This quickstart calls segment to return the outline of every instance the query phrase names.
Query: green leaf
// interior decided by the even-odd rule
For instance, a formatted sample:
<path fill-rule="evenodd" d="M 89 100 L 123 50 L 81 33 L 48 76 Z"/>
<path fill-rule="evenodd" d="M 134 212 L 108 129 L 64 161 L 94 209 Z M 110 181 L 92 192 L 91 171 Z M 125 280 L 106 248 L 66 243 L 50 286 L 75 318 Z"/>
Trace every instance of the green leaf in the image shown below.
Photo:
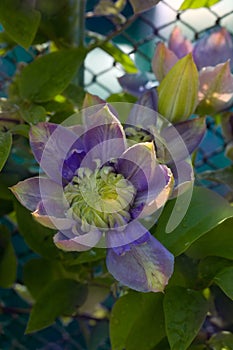
<path fill-rule="evenodd" d="M 232 261 L 222 258 L 214 256 L 210 256 L 201 260 L 199 264 L 198 269 L 199 280 L 201 280 L 203 288 L 207 287 L 211 284 L 212 284 L 214 277 L 222 270 L 227 267 L 232 266 Z"/>
<path fill-rule="evenodd" d="M 208 341 L 208 345 L 210 345 L 211 349 L 214 350 L 233 350 L 233 334 L 229 332 L 225 331 L 219 333 L 212 335 L 212 336 Z"/>
<path fill-rule="evenodd" d="M 62 256 L 63 252 L 57 248 L 53 242 L 54 231 L 47 228 L 41 225 L 34 220 L 30 212 L 17 202 L 15 200 L 15 207 L 16 215 L 20 233 L 24 238 L 29 247 L 35 252 L 46 258 L 51 259 L 56 259 Z"/>
<path fill-rule="evenodd" d="M 40 258 L 36 258 L 28 261 L 24 266 L 23 275 L 23 279 L 25 284 L 33 297 L 36 299 L 38 298 L 42 291 L 50 282 L 64 277 L 64 270 L 61 263 L 56 260 L 51 260 Z"/>
<path fill-rule="evenodd" d="M 232 232 L 233 222 L 233 218 L 229 218 L 211 230 L 202 237 L 193 243 L 186 253 L 190 256 L 198 259 L 203 258 L 207 256 L 217 256 L 233 260 L 233 237 Z"/>
<path fill-rule="evenodd" d="M 12 143 L 12 137 L 10 133 L 8 132 L 1 132 L 0 130 L 0 171 L 1 171 L 6 162 L 10 152 Z"/>
<path fill-rule="evenodd" d="M 164 305 L 165 321 L 168 339 L 172 350 L 186 350 L 196 336 L 204 321 L 208 310 L 208 301 L 203 297 L 202 292 L 188 289 L 180 287 L 172 287 L 167 290 L 164 299 Z"/>
<path fill-rule="evenodd" d="M 106 101 L 109 102 L 124 102 L 135 103 L 137 100 L 137 98 L 127 93 L 123 92 L 119 93 L 116 93 L 109 96 Z"/>
<path fill-rule="evenodd" d="M 60 279 L 53 282 L 43 290 L 34 306 L 33 306 L 27 327 L 26 332 L 27 334 L 45 328 L 54 323 L 57 317 L 62 316 L 71 316 L 75 312 L 77 308 L 83 304 L 86 298 L 87 292 L 87 287 L 71 279 Z"/>
<path fill-rule="evenodd" d="M 40 122 L 45 122 L 46 120 L 46 111 L 44 107 L 39 105 L 32 105 L 28 108 L 21 108 L 20 110 L 23 120 L 30 124 L 36 124 Z"/>
<path fill-rule="evenodd" d="M 24 68 L 19 79 L 19 85 L 21 97 L 36 102 L 42 102 L 50 100 L 56 95 L 62 92 L 68 85 L 78 70 L 85 57 L 85 53 L 84 49 L 78 48 L 72 49 L 62 50 L 48 54 L 37 59 Z"/>
<path fill-rule="evenodd" d="M 221 0 L 185 0 L 181 5 L 179 9 L 179 10 L 194 9 L 204 7 L 210 7 L 215 4 L 219 2 Z"/>
<path fill-rule="evenodd" d="M 96 248 L 94 248 L 84 252 L 70 252 L 65 254 L 64 257 L 64 264 L 66 267 L 78 265 L 82 264 L 87 263 L 95 262 L 103 259 L 106 258 L 106 253 L 105 249 Z"/>
<path fill-rule="evenodd" d="M 138 70 L 137 69 L 134 63 L 128 55 L 121 51 L 121 49 L 116 46 L 112 43 L 111 42 L 107 42 L 100 45 L 101 49 L 102 49 L 114 58 L 116 62 L 120 63 L 127 73 L 137 73 Z"/>
<path fill-rule="evenodd" d="M 0 286 L 4 288 L 8 288 L 14 283 L 16 278 L 17 264 L 16 255 L 15 257 L 14 249 L 11 243 L 11 237 L 9 231 L 2 225 L 0 225 Z"/>
<path fill-rule="evenodd" d="M 25 124 L 20 124 L 22 125 L 17 125 L 11 129 L 11 133 L 14 135 L 19 135 L 23 136 L 27 138 L 29 138 L 29 134 L 30 126 Z"/>
<path fill-rule="evenodd" d="M 166 231 L 167 223 L 171 215 L 176 200 L 173 200 L 168 203 L 159 219 L 158 223 L 155 228 L 151 230 L 155 232 L 156 237 L 176 256 L 187 250 L 191 245 L 195 241 L 225 220 L 233 215 L 233 209 L 225 199 L 212 191 L 202 187 L 194 187 L 191 201 L 186 213 L 182 221 L 172 232 L 168 233 Z"/>
<path fill-rule="evenodd" d="M 199 84 L 198 73 L 197 68 L 194 62 L 191 54 L 189 54 L 181 59 L 174 65 L 161 82 L 158 88 L 158 112 L 162 114 L 165 118 L 172 122 L 176 122 L 180 121 L 185 120 L 193 113 L 197 105 L 198 95 L 198 88 Z"/>
<path fill-rule="evenodd" d="M 148 10 L 157 4 L 160 0 L 129 0 L 133 8 L 134 13 L 139 13 Z"/>
<path fill-rule="evenodd" d="M 41 16 L 39 11 L 36 10 L 29 5 L 27 1 L 15 0 L 0 0 L 0 21 L 9 36 L 17 43 L 25 48 L 29 47 L 33 41 L 37 31 L 40 21 Z"/>
<path fill-rule="evenodd" d="M 233 266 L 232 266 L 224 269 L 215 276 L 214 281 L 223 291 L 232 301 L 233 299 L 233 283 L 232 285 L 233 277 Z"/>
<path fill-rule="evenodd" d="M 231 166 L 223 168 L 213 171 L 206 171 L 200 174 L 198 174 L 198 177 L 201 179 L 207 180 L 214 181 L 218 183 L 222 183 L 228 185 L 233 191 L 233 167 L 231 164 Z"/>
<path fill-rule="evenodd" d="M 9 213 L 13 211 L 13 202 L 9 200 L 0 200 L 0 217 Z"/>
<path fill-rule="evenodd" d="M 141 350 L 149 350 L 159 342 L 165 335 L 164 318 L 162 305 L 163 295 L 159 293 L 154 293 L 142 294 L 134 292 L 131 292 L 118 300 L 114 306 L 111 314 L 110 325 L 110 337 L 113 350 L 121 350 L 125 348 L 128 350 L 140 349 Z M 135 310 L 140 310 L 140 313 L 136 313 Z"/>

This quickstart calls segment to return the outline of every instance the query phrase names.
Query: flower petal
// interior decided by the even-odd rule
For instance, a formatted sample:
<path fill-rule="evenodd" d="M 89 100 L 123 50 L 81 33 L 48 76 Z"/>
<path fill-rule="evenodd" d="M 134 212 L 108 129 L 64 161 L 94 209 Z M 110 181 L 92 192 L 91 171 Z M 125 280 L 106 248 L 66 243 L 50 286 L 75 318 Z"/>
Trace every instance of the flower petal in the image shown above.
<path fill-rule="evenodd" d="M 152 60 L 152 68 L 155 75 L 159 82 L 161 82 L 170 70 L 175 64 L 178 60 L 178 59 L 174 52 L 173 52 L 166 47 L 164 43 L 160 42 L 157 46 Z"/>
<path fill-rule="evenodd" d="M 135 74 L 126 74 L 118 79 L 119 82 L 123 89 L 127 92 L 137 97 L 139 97 L 148 90 L 150 90 L 152 87 L 156 86 L 156 83 L 152 81 L 151 76 L 149 73 L 140 73 L 142 72 Z"/>
<path fill-rule="evenodd" d="M 118 160 L 116 165 L 117 171 L 122 174 L 125 178 L 131 182 L 138 191 L 148 190 L 148 183 L 149 179 L 155 168 L 156 164 L 156 160 L 155 151 L 154 147 L 153 142 L 146 142 L 144 143 L 140 143 L 132 146 L 125 151 Z"/>
<path fill-rule="evenodd" d="M 144 129 L 148 131 L 150 126 L 154 126 L 156 125 L 157 117 L 157 110 L 158 98 L 157 93 L 155 89 L 151 89 L 145 93 L 139 98 L 137 102 L 132 108 L 127 119 L 126 123 L 133 126 L 146 128 Z"/>
<path fill-rule="evenodd" d="M 184 37 L 180 28 L 176 26 L 173 30 L 170 36 L 168 44 L 169 49 L 174 52 L 179 59 L 183 57 L 189 53 L 192 52 L 192 44 L 188 39 Z"/>
<path fill-rule="evenodd" d="M 61 230 L 65 230 L 70 229 L 74 224 L 75 226 L 75 221 L 72 219 L 65 216 L 65 212 L 69 208 L 63 204 L 61 198 L 60 201 L 51 199 L 47 199 L 49 200 L 44 200 L 40 202 L 36 209 L 32 214 L 35 220 L 44 226 L 54 229 Z"/>
<path fill-rule="evenodd" d="M 139 213 L 139 218 L 144 218 L 154 213 L 164 206 L 169 198 L 172 191 L 174 182 L 173 181 L 173 175 L 171 171 L 167 166 L 163 165 L 158 165 L 155 170 L 153 174 L 150 178 L 148 184 L 148 190 L 146 191 L 139 192 L 136 198 L 135 203 L 136 207 L 139 203 L 143 203 L 143 208 L 140 214 Z"/>
<path fill-rule="evenodd" d="M 165 152 L 165 158 L 166 163 L 170 163 L 170 161 L 177 162 L 186 159 L 198 146 L 203 138 L 206 131 L 206 127 L 205 118 L 199 118 L 195 118 L 185 121 L 177 123 L 171 126 L 165 128 L 161 131 L 161 135 L 165 142 L 164 144 Z M 158 158 L 159 156 L 159 150 L 158 152 Z"/>
<path fill-rule="evenodd" d="M 130 251 L 126 251 L 120 256 L 112 249 L 108 249 L 107 258 L 106 262 L 108 270 L 114 277 L 116 279 L 128 287 L 141 292 L 159 292 L 163 291 L 168 282 L 168 281 L 172 274 L 173 270 L 174 259 L 172 254 L 158 241 L 153 236 L 149 235 L 148 241 L 140 244 L 131 244 L 131 248 Z"/>
<path fill-rule="evenodd" d="M 118 157 L 125 151 L 126 147 L 126 140 L 125 135 L 123 131 L 123 127 L 117 123 L 110 124 L 102 124 L 104 125 L 94 127 L 86 132 L 84 135 L 85 149 L 86 154 L 82 161 L 81 166 L 83 167 L 87 167 L 91 169 L 96 168 L 96 164 L 100 166 Z"/>
<path fill-rule="evenodd" d="M 215 67 L 207 67 L 202 69 L 199 74 L 199 79 L 200 83 L 199 90 L 199 99 L 198 112 L 203 113 L 215 113 L 223 110 L 228 108 L 232 105 L 233 101 L 233 76 L 230 71 L 230 64 L 228 60 L 227 62 L 219 64 Z"/>
<path fill-rule="evenodd" d="M 233 57 L 233 44 L 230 33 L 224 28 L 218 30 L 209 34 L 204 35 L 196 44 L 194 48 L 193 53 L 194 60 L 199 70 L 204 67 L 210 66 L 214 66 L 220 63 L 222 63 Z M 233 68 L 233 61 L 231 61 L 231 68 Z"/>
<path fill-rule="evenodd" d="M 65 251 L 85 251 L 90 249 L 96 245 L 100 239 L 102 234 L 100 233 L 102 232 L 95 230 L 97 231 L 90 232 L 83 235 L 78 235 L 80 236 L 74 235 L 71 231 L 65 232 L 64 230 L 62 234 L 62 232 L 58 232 L 54 237 L 54 242 L 57 247 Z"/>
<path fill-rule="evenodd" d="M 147 233 L 147 229 L 136 220 L 134 220 L 125 225 L 125 228 L 121 230 L 111 230 L 106 233 L 106 247 L 115 249 L 116 248 L 121 248 L 124 252 L 125 247 L 129 245 L 133 242 L 136 241 L 142 237 Z"/>
<path fill-rule="evenodd" d="M 58 183 L 62 183 L 62 173 L 63 163 L 66 158 L 70 156 L 70 152 L 74 149 L 83 150 L 82 142 L 80 137 L 69 129 L 59 125 L 48 123 L 39 123 L 32 127 L 30 133 L 30 142 L 33 153 L 36 159 L 39 163 L 41 167 L 49 177 Z"/>
<path fill-rule="evenodd" d="M 62 197 L 62 187 L 53 181 L 47 178 L 43 177 L 33 177 L 20 182 L 17 184 L 11 187 L 11 190 L 19 201 L 24 206 L 31 211 L 35 211 L 39 203 L 43 197 L 43 200 L 52 199 L 56 200 L 60 202 Z"/>

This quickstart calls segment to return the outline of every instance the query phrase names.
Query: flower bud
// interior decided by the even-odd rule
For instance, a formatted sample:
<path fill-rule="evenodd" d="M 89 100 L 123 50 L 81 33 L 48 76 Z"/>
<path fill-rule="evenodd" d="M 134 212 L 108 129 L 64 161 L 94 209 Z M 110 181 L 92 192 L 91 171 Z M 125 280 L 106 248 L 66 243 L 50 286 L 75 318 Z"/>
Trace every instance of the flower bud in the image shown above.
<path fill-rule="evenodd" d="M 199 83 L 198 78 L 198 72 L 193 60 L 192 56 L 193 55 L 189 54 L 177 62 L 162 81 L 158 89 L 158 111 L 166 118 L 172 122 L 176 122 L 180 121 L 185 120 L 194 112 L 197 104 L 198 94 L 198 87 Z"/>

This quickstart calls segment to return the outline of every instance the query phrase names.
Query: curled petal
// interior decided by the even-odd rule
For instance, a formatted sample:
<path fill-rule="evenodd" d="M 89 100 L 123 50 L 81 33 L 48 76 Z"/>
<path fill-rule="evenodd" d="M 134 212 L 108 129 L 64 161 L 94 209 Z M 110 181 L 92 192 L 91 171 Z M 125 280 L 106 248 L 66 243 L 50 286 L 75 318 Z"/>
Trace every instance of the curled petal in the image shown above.
<path fill-rule="evenodd" d="M 122 174 L 125 178 L 131 182 L 138 191 L 147 190 L 148 186 L 149 179 L 154 171 L 156 164 L 156 159 L 154 146 L 152 142 L 146 142 L 142 143 L 136 144 L 127 149 L 121 156 L 118 160 L 116 167 L 118 172 Z"/>
<path fill-rule="evenodd" d="M 122 255 L 118 255 L 113 249 L 108 249 L 106 264 L 109 271 L 119 282 L 131 288 L 141 292 L 162 292 L 167 284 L 173 272 L 174 259 L 172 254 L 159 242 L 153 236 L 149 235 L 147 241 L 142 243 L 132 243 L 129 251 L 125 251 Z"/>
<path fill-rule="evenodd" d="M 49 200 L 45 200 L 41 201 L 37 207 L 37 208 L 32 214 L 35 220 L 44 226 L 54 229 L 62 230 L 66 230 L 71 228 L 75 223 L 74 220 L 69 218 L 65 216 L 65 213 L 68 208 L 62 203 L 61 199 L 57 201 L 51 199 Z"/>
<path fill-rule="evenodd" d="M 173 30 L 169 39 L 168 45 L 169 49 L 175 53 L 175 54 L 179 59 L 192 52 L 192 48 L 193 50 L 192 44 L 188 39 L 184 37 L 180 28 L 176 26 Z"/>
<path fill-rule="evenodd" d="M 65 251 L 85 251 L 90 249 L 94 247 L 99 241 L 101 237 L 101 232 L 97 230 L 81 235 L 74 235 L 70 230 L 68 231 L 58 232 L 54 237 L 54 242 L 57 247 Z"/>
<path fill-rule="evenodd" d="M 164 140 L 164 146 L 166 154 L 165 153 L 166 162 L 170 164 L 171 161 L 176 162 L 186 159 L 198 146 L 203 138 L 206 131 L 206 125 L 205 118 L 195 118 L 184 121 L 174 124 L 174 126 L 170 126 L 165 128 L 161 131 L 161 135 Z M 159 158 L 159 151 L 158 156 Z"/>
<path fill-rule="evenodd" d="M 199 70 L 204 67 L 210 66 L 214 66 L 220 63 L 222 63 L 233 57 L 233 44 L 231 36 L 229 32 L 224 28 L 220 29 L 210 34 L 207 34 L 197 42 L 194 48 L 193 53 L 194 60 Z M 233 61 L 231 61 L 231 68 L 233 68 Z"/>
<path fill-rule="evenodd" d="M 157 46 L 152 61 L 152 68 L 155 75 L 158 80 L 158 81 L 162 81 L 163 79 L 178 60 L 178 59 L 174 52 L 173 52 L 166 47 L 164 43 L 160 42 Z"/>
<path fill-rule="evenodd" d="M 162 165 L 158 165 L 155 170 L 153 174 L 150 178 L 148 184 L 148 190 L 146 191 L 139 192 L 137 196 L 135 201 L 135 205 L 140 204 L 138 203 L 143 203 L 143 208 L 138 218 L 143 218 L 152 214 L 157 211 L 164 206 L 166 202 L 169 198 L 173 188 L 174 183 L 173 179 L 173 175 L 170 169 L 166 166 Z"/>
<path fill-rule="evenodd" d="M 232 105 L 233 101 L 233 76 L 230 71 L 230 64 L 228 60 L 227 62 L 219 64 L 215 67 L 207 67 L 202 69 L 199 74 L 200 87 L 199 88 L 199 102 L 198 110 L 202 113 L 215 113 L 223 110 L 228 108 Z"/>
<path fill-rule="evenodd" d="M 135 74 L 126 74 L 118 79 L 119 82 L 123 89 L 127 92 L 137 97 L 139 97 L 143 94 L 148 90 L 149 90 L 156 85 L 155 82 L 152 81 L 151 76 L 147 73 L 139 73 Z"/>

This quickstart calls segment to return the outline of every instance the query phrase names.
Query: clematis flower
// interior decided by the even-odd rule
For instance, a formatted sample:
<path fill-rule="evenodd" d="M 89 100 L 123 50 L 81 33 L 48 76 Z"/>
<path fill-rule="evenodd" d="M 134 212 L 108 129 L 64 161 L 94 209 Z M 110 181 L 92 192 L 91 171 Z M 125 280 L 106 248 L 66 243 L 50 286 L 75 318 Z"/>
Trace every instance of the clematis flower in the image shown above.
<path fill-rule="evenodd" d="M 121 77 L 118 78 L 118 81 L 125 91 L 131 94 L 136 97 L 139 97 L 147 91 L 151 89 L 156 86 L 156 83 L 154 78 L 152 74 L 139 72 L 140 73 L 132 74 L 126 74 Z"/>
<path fill-rule="evenodd" d="M 168 45 L 168 47 L 177 57 L 179 59 L 185 56 L 191 52 L 192 52 L 193 48 L 193 46 L 191 42 L 184 36 L 180 28 L 176 26 L 175 26 L 169 38 Z"/>
<path fill-rule="evenodd" d="M 177 105 L 173 100 L 175 94 L 178 101 L 190 100 L 190 93 L 188 93 L 190 87 L 196 80 L 192 78 L 189 82 L 185 77 L 184 81 L 188 84 L 185 90 L 187 96 L 180 95 L 177 91 L 180 87 L 175 78 L 179 67 L 179 61 L 184 60 L 184 57 L 192 53 L 193 58 L 195 65 L 199 71 L 199 103 L 196 105 L 198 113 L 215 113 L 223 111 L 231 106 L 231 97 L 233 93 L 232 84 L 232 76 L 229 71 L 233 69 L 233 42 L 230 34 L 225 28 L 221 28 L 205 35 L 193 45 L 182 33 L 178 27 L 174 27 L 168 42 L 168 47 L 162 42 L 157 44 L 154 55 L 152 59 L 152 69 L 158 81 L 163 85 L 167 85 L 165 89 L 165 97 L 161 103 L 161 96 L 159 96 L 159 112 L 170 120 L 175 121 L 171 117 L 169 106 Z M 143 95 L 147 89 L 144 87 L 148 86 L 148 81 L 141 81 L 140 90 L 133 75 L 128 74 L 119 79 L 120 84 L 126 91 L 130 92 L 129 88 L 134 91 L 134 95 L 139 97 Z M 190 116 L 186 114 L 178 113 L 175 116 L 176 121 L 185 120 Z M 174 85 L 178 88 L 171 87 L 168 93 L 167 90 L 171 84 L 174 75 Z M 164 79 L 170 74 L 170 81 L 165 84 Z M 185 110 L 186 104 L 179 103 Z M 161 90 L 159 85 L 158 90 Z"/>
<path fill-rule="evenodd" d="M 132 109 L 125 124 L 125 131 L 127 139 L 130 144 L 146 141 L 151 141 L 155 143 L 156 152 L 159 162 L 167 165 L 172 171 L 175 181 L 173 191 L 170 197 L 174 197 L 186 191 L 194 181 L 194 176 L 192 166 L 188 160 L 190 156 L 197 148 L 205 135 L 206 129 L 206 125 L 205 118 L 201 117 L 197 117 L 192 119 L 172 124 L 160 118 L 158 120 L 157 105 L 157 96 L 154 89 L 146 93 L 138 99 L 137 103 Z"/>
<path fill-rule="evenodd" d="M 153 142 L 144 142 L 128 147 L 126 137 L 122 126 L 112 109 L 105 104 L 101 104 L 82 111 L 83 123 L 70 127 L 47 123 L 41 123 L 31 128 L 30 139 L 32 151 L 44 173 L 41 177 L 30 178 L 15 185 L 12 190 L 20 202 L 31 211 L 34 218 L 43 225 L 59 230 L 54 237 L 54 242 L 57 247 L 66 251 L 84 251 L 96 246 L 107 248 L 107 268 L 114 277 L 125 285 L 138 291 L 147 292 L 151 291 L 155 292 L 162 291 L 167 283 L 173 271 L 174 256 L 158 241 L 150 234 L 147 228 L 143 225 L 144 219 L 160 210 L 168 199 L 173 187 L 173 176 L 171 171 L 167 166 L 158 163 Z"/>
<path fill-rule="evenodd" d="M 199 103 L 197 111 L 199 110 L 203 113 L 216 113 L 225 110 L 230 107 L 233 103 L 233 77 L 230 71 L 230 62 L 228 61 L 225 63 L 218 64 L 216 67 L 207 67 L 202 69 L 199 74 L 199 84 L 200 82 L 199 91 Z"/>
<path fill-rule="evenodd" d="M 211 66 L 215 66 L 218 64 L 223 63 L 230 59 L 231 59 L 231 69 L 233 69 L 233 42 L 230 34 L 225 28 L 221 28 L 216 31 L 214 31 L 209 34 L 204 35 L 200 40 L 198 40 L 193 50 L 193 57 L 199 71 L 203 67 Z"/>

